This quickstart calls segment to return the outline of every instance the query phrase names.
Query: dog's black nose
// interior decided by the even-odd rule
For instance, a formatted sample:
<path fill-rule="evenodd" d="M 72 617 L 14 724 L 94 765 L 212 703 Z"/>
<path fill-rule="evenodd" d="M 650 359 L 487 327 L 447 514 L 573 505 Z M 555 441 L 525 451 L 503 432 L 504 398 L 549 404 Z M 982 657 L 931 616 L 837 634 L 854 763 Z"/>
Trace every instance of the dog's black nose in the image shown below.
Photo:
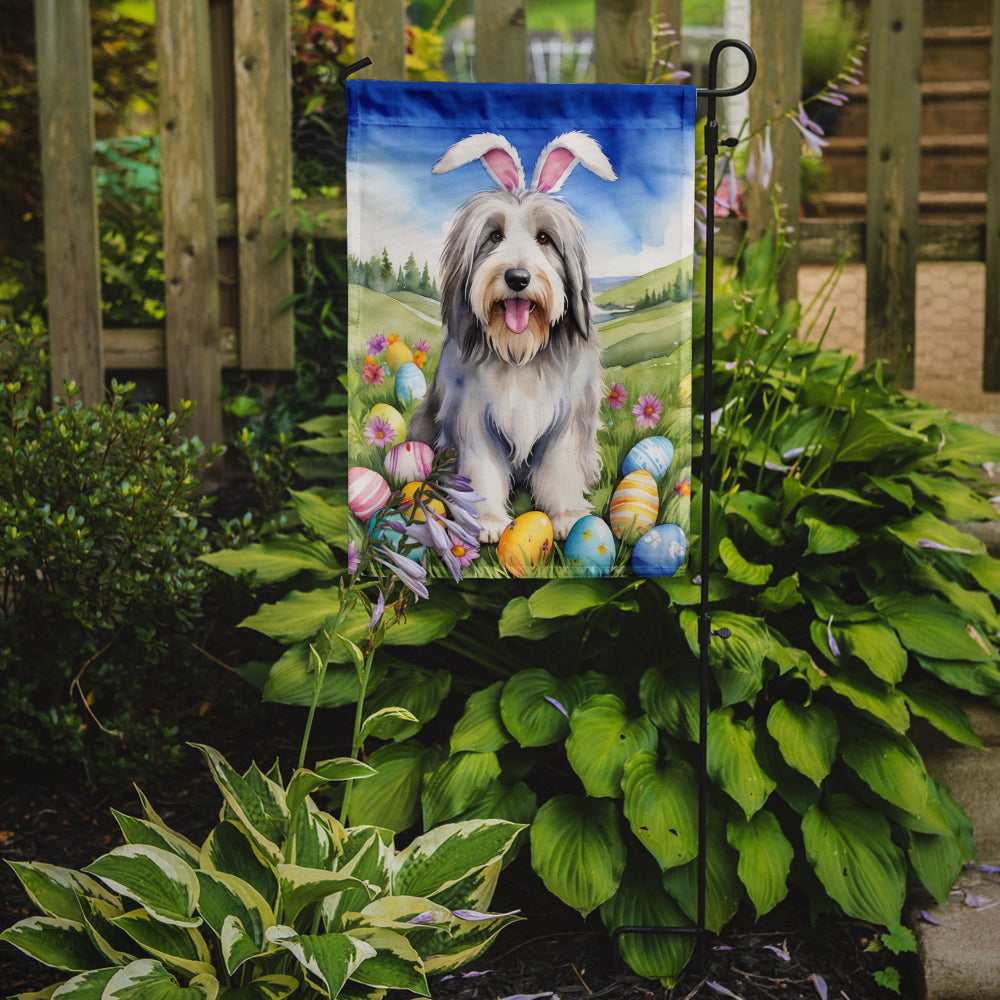
<path fill-rule="evenodd" d="M 531 279 L 530 273 L 527 269 L 513 268 L 505 270 L 505 282 L 512 291 L 522 291 L 529 283 Z"/>

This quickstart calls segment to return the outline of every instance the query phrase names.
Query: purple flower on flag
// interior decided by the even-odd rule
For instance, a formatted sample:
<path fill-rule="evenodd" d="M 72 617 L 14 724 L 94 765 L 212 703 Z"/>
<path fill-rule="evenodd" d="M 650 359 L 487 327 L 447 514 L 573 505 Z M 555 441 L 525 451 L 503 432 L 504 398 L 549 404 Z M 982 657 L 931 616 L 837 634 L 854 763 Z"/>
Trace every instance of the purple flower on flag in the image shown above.
<path fill-rule="evenodd" d="M 395 440 L 396 432 L 388 422 L 381 417 L 373 416 L 367 422 L 364 429 L 364 436 L 367 443 L 385 449 Z"/>
<path fill-rule="evenodd" d="M 378 334 L 366 340 L 366 353 L 373 356 L 378 354 L 386 349 L 388 342 L 384 334 Z"/>
<path fill-rule="evenodd" d="M 616 410 L 621 409 L 626 399 L 628 394 L 622 382 L 616 382 L 610 388 L 606 400 L 609 407 Z"/>
<path fill-rule="evenodd" d="M 635 419 L 636 429 L 651 428 L 656 427 L 663 412 L 662 402 L 651 393 L 641 397 L 632 408 L 632 414 Z"/>
<path fill-rule="evenodd" d="M 349 574 L 353 575 L 357 570 L 361 561 L 361 555 L 353 541 L 349 540 L 347 550 L 347 569 Z"/>

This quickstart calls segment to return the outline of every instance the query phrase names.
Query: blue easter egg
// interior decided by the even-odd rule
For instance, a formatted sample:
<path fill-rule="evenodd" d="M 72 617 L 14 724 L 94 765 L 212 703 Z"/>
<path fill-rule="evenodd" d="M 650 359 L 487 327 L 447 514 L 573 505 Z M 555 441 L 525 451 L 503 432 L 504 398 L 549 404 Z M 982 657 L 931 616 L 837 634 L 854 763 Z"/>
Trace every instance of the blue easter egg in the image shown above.
<path fill-rule="evenodd" d="M 614 535 L 606 522 L 594 515 L 586 515 L 575 522 L 570 531 L 563 546 L 564 563 L 577 576 L 600 577 L 608 575 L 613 564 L 616 550 Z"/>
<path fill-rule="evenodd" d="M 422 400 L 426 394 L 427 386 L 425 376 L 419 367 L 411 360 L 400 365 L 395 377 L 395 393 L 397 398 L 402 405 L 406 405 L 415 400 Z"/>
<path fill-rule="evenodd" d="M 667 523 L 655 526 L 639 538 L 632 553 L 631 564 L 636 577 L 669 577 L 674 575 L 684 560 L 686 553 L 686 538 L 679 525 Z"/>
<path fill-rule="evenodd" d="M 395 551 L 400 552 L 400 543 L 403 539 L 403 533 L 387 526 L 386 522 L 379 524 L 379 515 L 383 514 L 384 507 L 374 513 L 368 523 L 368 533 L 373 540 L 382 542 L 389 548 Z M 424 555 L 424 546 L 413 546 L 405 554 L 408 558 L 419 562 Z"/>
<path fill-rule="evenodd" d="M 649 472 L 657 482 L 665 475 L 672 461 L 674 454 L 674 447 L 668 438 L 661 436 L 650 436 L 639 441 L 627 454 L 622 464 L 622 473 L 627 474 L 641 469 Z"/>

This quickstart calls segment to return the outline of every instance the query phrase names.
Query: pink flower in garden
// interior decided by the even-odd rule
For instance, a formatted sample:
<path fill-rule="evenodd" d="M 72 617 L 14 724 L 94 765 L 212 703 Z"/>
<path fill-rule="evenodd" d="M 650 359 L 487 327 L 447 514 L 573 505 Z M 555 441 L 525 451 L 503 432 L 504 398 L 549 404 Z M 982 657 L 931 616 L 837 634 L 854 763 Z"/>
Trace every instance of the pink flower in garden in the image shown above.
<path fill-rule="evenodd" d="M 612 385 L 606 398 L 606 402 L 611 409 L 620 409 L 624 403 L 628 394 L 622 382 L 619 382 Z"/>
<path fill-rule="evenodd" d="M 382 333 L 369 338 L 366 342 L 366 353 L 372 355 L 376 355 L 382 352 L 387 346 L 387 339 Z"/>
<path fill-rule="evenodd" d="M 378 386 L 383 383 L 385 376 L 385 371 L 383 365 L 373 362 L 365 364 L 362 372 L 362 376 L 365 382 Z"/>
<path fill-rule="evenodd" d="M 651 393 L 641 397 L 633 407 L 631 411 L 636 423 L 636 429 L 651 428 L 656 427 L 663 412 L 662 402 Z"/>
<path fill-rule="evenodd" d="M 367 421 L 364 430 L 365 441 L 383 449 L 387 448 L 394 440 L 397 433 L 388 422 L 380 417 L 374 416 Z"/>

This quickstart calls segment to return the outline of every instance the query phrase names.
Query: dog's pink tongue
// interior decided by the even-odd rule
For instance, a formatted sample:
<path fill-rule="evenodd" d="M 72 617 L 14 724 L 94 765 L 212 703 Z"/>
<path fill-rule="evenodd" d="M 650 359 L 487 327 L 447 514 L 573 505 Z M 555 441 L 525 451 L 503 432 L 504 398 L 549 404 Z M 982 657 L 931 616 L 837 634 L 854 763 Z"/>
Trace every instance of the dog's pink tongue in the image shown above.
<path fill-rule="evenodd" d="M 513 333 L 521 334 L 527 328 L 530 308 L 530 302 L 525 299 L 507 299 L 505 303 L 505 324 Z"/>

